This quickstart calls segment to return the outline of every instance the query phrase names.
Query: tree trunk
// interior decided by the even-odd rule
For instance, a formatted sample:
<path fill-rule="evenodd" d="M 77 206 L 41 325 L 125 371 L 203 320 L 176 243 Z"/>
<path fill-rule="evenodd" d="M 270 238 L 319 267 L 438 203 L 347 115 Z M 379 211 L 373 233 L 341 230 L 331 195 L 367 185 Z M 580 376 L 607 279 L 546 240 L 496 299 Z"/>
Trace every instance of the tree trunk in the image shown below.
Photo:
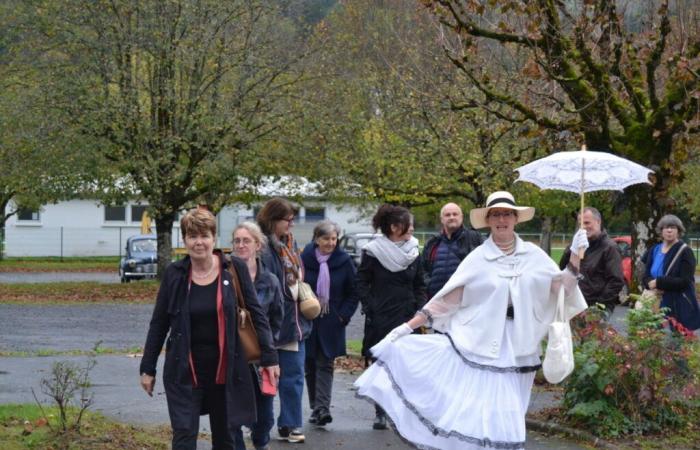
<path fill-rule="evenodd" d="M 543 218 L 542 223 L 540 246 L 547 254 L 551 256 L 552 227 L 553 221 L 551 217 L 547 216 Z"/>
<path fill-rule="evenodd" d="M 630 197 L 630 201 L 632 225 L 632 257 L 634 278 L 630 287 L 630 292 L 637 292 L 636 288 L 640 284 L 644 269 L 641 259 L 647 250 L 659 239 L 655 228 L 660 218 L 669 210 L 671 202 L 666 183 L 659 181 L 654 186 L 642 185 L 637 185 L 629 188 L 627 193 Z M 659 173 L 656 180 L 662 180 L 664 175 Z"/>
<path fill-rule="evenodd" d="M 175 214 L 160 214 L 156 212 L 155 218 L 156 222 L 158 265 L 157 276 L 160 281 L 165 271 L 165 270 L 172 260 L 172 229 L 175 218 Z"/>

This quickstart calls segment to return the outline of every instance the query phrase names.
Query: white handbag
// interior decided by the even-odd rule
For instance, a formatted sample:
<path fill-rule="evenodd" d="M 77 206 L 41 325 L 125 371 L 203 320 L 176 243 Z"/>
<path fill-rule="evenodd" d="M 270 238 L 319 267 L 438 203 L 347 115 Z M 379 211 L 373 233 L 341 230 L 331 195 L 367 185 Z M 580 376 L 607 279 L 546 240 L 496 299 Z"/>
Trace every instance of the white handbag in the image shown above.
<path fill-rule="evenodd" d="M 565 318 L 564 306 L 564 287 L 562 286 L 559 291 L 554 320 L 549 326 L 548 333 L 548 341 L 544 359 L 542 366 L 544 375 L 547 381 L 553 384 L 561 383 L 574 369 L 574 361 L 572 337 L 571 331 L 569 323 Z"/>

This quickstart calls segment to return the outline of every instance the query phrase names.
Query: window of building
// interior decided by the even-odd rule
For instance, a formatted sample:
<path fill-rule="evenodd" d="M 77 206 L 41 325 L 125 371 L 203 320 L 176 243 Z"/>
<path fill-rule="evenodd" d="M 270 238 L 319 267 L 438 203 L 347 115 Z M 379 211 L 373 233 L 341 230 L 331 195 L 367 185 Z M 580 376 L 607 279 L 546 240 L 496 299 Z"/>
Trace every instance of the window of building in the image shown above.
<path fill-rule="evenodd" d="M 126 207 L 122 205 L 120 206 L 109 206 L 105 205 L 104 212 L 105 210 L 105 221 L 122 222 L 126 221 Z"/>
<path fill-rule="evenodd" d="M 147 210 L 148 206 L 146 205 L 131 205 L 131 221 L 134 222 L 141 222 L 143 215 L 143 213 Z"/>
<path fill-rule="evenodd" d="M 325 207 L 305 207 L 305 219 L 307 222 L 312 221 L 320 221 L 325 219 Z"/>
<path fill-rule="evenodd" d="M 30 209 L 20 209 L 17 214 L 17 219 L 20 221 L 32 221 L 36 222 L 40 220 L 39 211 Z"/>

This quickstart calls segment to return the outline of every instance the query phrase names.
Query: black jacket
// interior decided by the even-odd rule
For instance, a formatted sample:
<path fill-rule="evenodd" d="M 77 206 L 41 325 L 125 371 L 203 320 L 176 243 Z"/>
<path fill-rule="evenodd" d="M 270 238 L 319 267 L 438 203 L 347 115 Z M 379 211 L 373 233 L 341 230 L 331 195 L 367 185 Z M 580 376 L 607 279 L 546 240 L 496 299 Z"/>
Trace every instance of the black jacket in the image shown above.
<path fill-rule="evenodd" d="M 193 379 L 189 362 L 190 348 L 190 323 L 188 289 L 190 259 L 188 257 L 169 265 L 161 282 L 147 336 L 139 372 L 155 376 L 157 361 L 167 335 L 163 380 L 172 427 L 186 429 L 192 425 L 191 410 Z M 236 298 L 231 276 L 224 258 L 220 257 L 221 262 L 223 307 L 225 316 L 226 362 L 225 387 L 229 427 L 236 427 L 253 423 L 256 419 L 256 407 L 253 382 L 247 361 L 238 341 L 235 306 Z M 277 353 L 272 345 L 272 338 L 268 322 L 257 300 L 255 291 L 246 266 L 239 258 L 231 258 L 239 276 L 246 305 L 251 314 L 262 350 L 261 366 L 277 365 Z"/>
<path fill-rule="evenodd" d="M 361 263 L 358 269 L 356 287 L 358 296 L 362 306 L 362 310 L 366 317 L 362 352 L 364 356 L 371 357 L 369 349 L 383 338 L 395 327 L 411 319 L 414 315 L 426 302 L 426 289 L 420 257 L 416 258 L 405 270 L 397 272 L 392 272 L 383 267 L 379 260 L 363 251 Z"/>
<path fill-rule="evenodd" d="M 434 236 L 428 240 L 424 247 L 422 255 L 423 267 L 425 283 L 428 290 L 428 298 L 432 297 L 440 289 L 456 270 L 457 266 L 447 268 L 447 273 L 438 274 L 436 264 L 438 245 L 442 242 L 448 245 L 456 244 L 450 247 L 455 250 L 455 256 L 457 260 L 461 262 L 470 252 L 483 243 L 483 236 L 477 231 L 463 226 L 449 237 L 445 234 L 444 230 L 438 235 Z M 431 282 L 435 277 L 440 277 L 440 282 L 436 285 L 431 287 Z"/>
<path fill-rule="evenodd" d="M 686 246 L 669 272 L 669 265 L 684 244 L 680 241 L 672 246 L 665 255 L 663 263 L 663 271 L 665 275 L 654 278 L 650 273 L 653 262 L 654 246 L 648 250 L 641 259 L 645 264 L 645 272 L 642 280 L 644 287 L 649 288 L 648 284 L 652 279 L 656 279 L 656 287 L 663 292 L 661 307 L 670 308 L 669 315 L 675 317 L 687 328 L 693 330 L 700 327 L 700 314 L 695 291 L 695 275 L 696 259 L 690 247 Z M 659 246 L 664 244 L 656 244 Z"/>
<path fill-rule="evenodd" d="M 284 345 L 293 342 L 300 342 L 307 338 L 311 332 L 313 322 L 305 318 L 301 313 L 299 307 L 299 303 L 293 298 L 290 290 L 285 280 L 283 263 L 275 248 L 271 237 L 268 235 L 268 247 L 263 249 L 260 260 L 264 268 L 277 277 L 282 290 L 283 310 L 283 318 L 280 329 L 279 337 L 277 340 L 277 345 Z M 295 241 L 294 246 L 295 252 L 297 249 Z"/>
<path fill-rule="evenodd" d="M 625 283 L 621 265 L 621 255 L 614 241 L 609 238 L 605 232 L 601 232 L 597 239 L 590 239 L 590 247 L 586 250 L 584 258 L 581 262 L 580 272 L 583 276 L 578 285 L 582 292 L 589 306 L 600 303 L 605 305 L 612 310 L 619 301 L 619 294 Z M 568 247 L 562 256 L 559 266 L 562 270 L 567 266 L 572 251 Z"/>

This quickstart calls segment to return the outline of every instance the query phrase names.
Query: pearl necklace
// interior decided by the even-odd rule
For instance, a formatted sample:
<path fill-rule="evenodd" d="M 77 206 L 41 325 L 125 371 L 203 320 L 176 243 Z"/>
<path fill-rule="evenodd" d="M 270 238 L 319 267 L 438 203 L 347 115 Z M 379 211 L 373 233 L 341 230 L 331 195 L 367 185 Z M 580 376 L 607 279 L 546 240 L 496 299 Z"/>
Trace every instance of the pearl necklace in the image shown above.
<path fill-rule="evenodd" d="M 516 242 L 515 237 L 511 242 L 504 244 L 496 243 L 497 246 L 504 254 L 509 255 L 513 253 L 514 253 Z"/>
<path fill-rule="evenodd" d="M 199 274 L 195 272 L 194 267 L 193 265 L 192 269 L 192 277 L 198 279 L 205 279 L 209 277 L 212 273 L 213 272 L 216 265 L 212 256 L 211 261 L 211 268 L 204 274 Z"/>

